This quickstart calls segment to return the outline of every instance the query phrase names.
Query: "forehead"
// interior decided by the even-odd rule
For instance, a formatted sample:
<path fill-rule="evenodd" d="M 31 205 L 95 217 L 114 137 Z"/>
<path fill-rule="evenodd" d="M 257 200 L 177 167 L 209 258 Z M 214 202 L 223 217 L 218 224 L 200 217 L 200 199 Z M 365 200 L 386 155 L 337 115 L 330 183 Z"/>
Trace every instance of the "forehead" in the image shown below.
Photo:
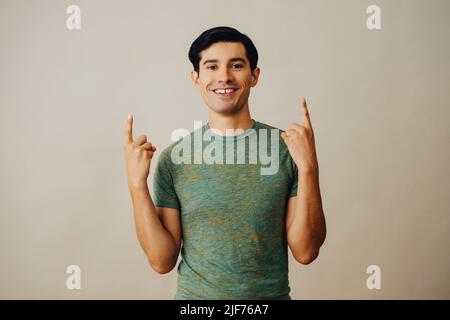
<path fill-rule="evenodd" d="M 217 59 L 220 61 L 225 61 L 231 58 L 236 57 L 241 57 L 248 61 L 245 48 L 243 44 L 239 42 L 219 42 L 212 45 L 206 49 L 201 52 L 201 58 L 200 62 L 211 59 Z"/>

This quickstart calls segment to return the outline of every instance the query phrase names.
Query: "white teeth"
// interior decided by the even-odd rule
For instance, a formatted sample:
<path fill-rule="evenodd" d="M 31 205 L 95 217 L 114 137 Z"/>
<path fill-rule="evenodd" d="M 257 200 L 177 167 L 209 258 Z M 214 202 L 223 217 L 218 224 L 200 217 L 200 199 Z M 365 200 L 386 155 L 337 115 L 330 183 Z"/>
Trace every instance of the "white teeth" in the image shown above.
<path fill-rule="evenodd" d="M 214 90 L 214 92 L 222 94 L 234 92 L 236 90 L 234 89 L 225 89 L 227 90 L 220 89 L 216 89 L 218 90 Z"/>

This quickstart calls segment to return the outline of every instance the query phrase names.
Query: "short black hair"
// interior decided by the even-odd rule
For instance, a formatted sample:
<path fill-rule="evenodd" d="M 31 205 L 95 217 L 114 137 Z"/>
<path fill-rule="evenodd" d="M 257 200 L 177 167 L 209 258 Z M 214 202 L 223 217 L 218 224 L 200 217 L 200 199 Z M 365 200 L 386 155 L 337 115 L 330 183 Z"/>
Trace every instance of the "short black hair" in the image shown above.
<path fill-rule="evenodd" d="M 258 59 L 258 52 L 251 39 L 246 35 L 233 28 L 224 26 L 218 26 L 204 31 L 192 44 L 189 50 L 188 56 L 196 72 L 199 72 L 199 63 L 201 59 L 201 52 L 217 42 L 239 42 L 243 44 L 246 50 L 247 59 L 249 60 L 252 74 L 257 65 Z"/>

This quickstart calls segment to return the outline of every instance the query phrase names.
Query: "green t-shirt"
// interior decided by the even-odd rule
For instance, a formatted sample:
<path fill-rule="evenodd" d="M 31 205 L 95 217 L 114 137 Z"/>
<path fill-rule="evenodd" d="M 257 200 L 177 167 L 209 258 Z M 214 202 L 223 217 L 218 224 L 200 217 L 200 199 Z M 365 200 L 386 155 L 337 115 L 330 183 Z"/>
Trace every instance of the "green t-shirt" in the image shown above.
<path fill-rule="evenodd" d="M 181 253 L 182 258 L 177 270 L 178 277 L 177 290 L 174 299 L 291 299 L 288 277 L 288 250 L 285 225 L 285 218 L 288 198 L 297 194 L 297 168 L 289 153 L 287 146 L 281 138 L 281 130 L 253 120 L 253 128 L 231 136 L 223 136 L 211 131 L 207 122 L 161 152 L 154 175 L 154 206 L 176 208 L 180 210 L 183 242 Z"/>

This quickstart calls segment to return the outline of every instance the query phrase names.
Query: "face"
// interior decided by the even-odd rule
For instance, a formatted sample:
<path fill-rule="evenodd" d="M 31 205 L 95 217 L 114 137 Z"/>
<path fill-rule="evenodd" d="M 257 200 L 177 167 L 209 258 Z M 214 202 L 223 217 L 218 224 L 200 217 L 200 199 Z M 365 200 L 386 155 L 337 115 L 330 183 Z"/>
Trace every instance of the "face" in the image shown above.
<path fill-rule="evenodd" d="M 243 108 L 248 106 L 248 99 L 251 87 L 256 86 L 260 71 L 257 67 L 252 74 L 250 68 L 250 63 L 246 55 L 246 51 L 244 45 L 239 42 L 217 42 L 201 52 L 201 59 L 199 63 L 199 73 L 192 71 L 192 79 L 200 91 L 203 99 L 207 106 L 214 112 L 224 114 L 231 114 L 236 113 Z"/>

